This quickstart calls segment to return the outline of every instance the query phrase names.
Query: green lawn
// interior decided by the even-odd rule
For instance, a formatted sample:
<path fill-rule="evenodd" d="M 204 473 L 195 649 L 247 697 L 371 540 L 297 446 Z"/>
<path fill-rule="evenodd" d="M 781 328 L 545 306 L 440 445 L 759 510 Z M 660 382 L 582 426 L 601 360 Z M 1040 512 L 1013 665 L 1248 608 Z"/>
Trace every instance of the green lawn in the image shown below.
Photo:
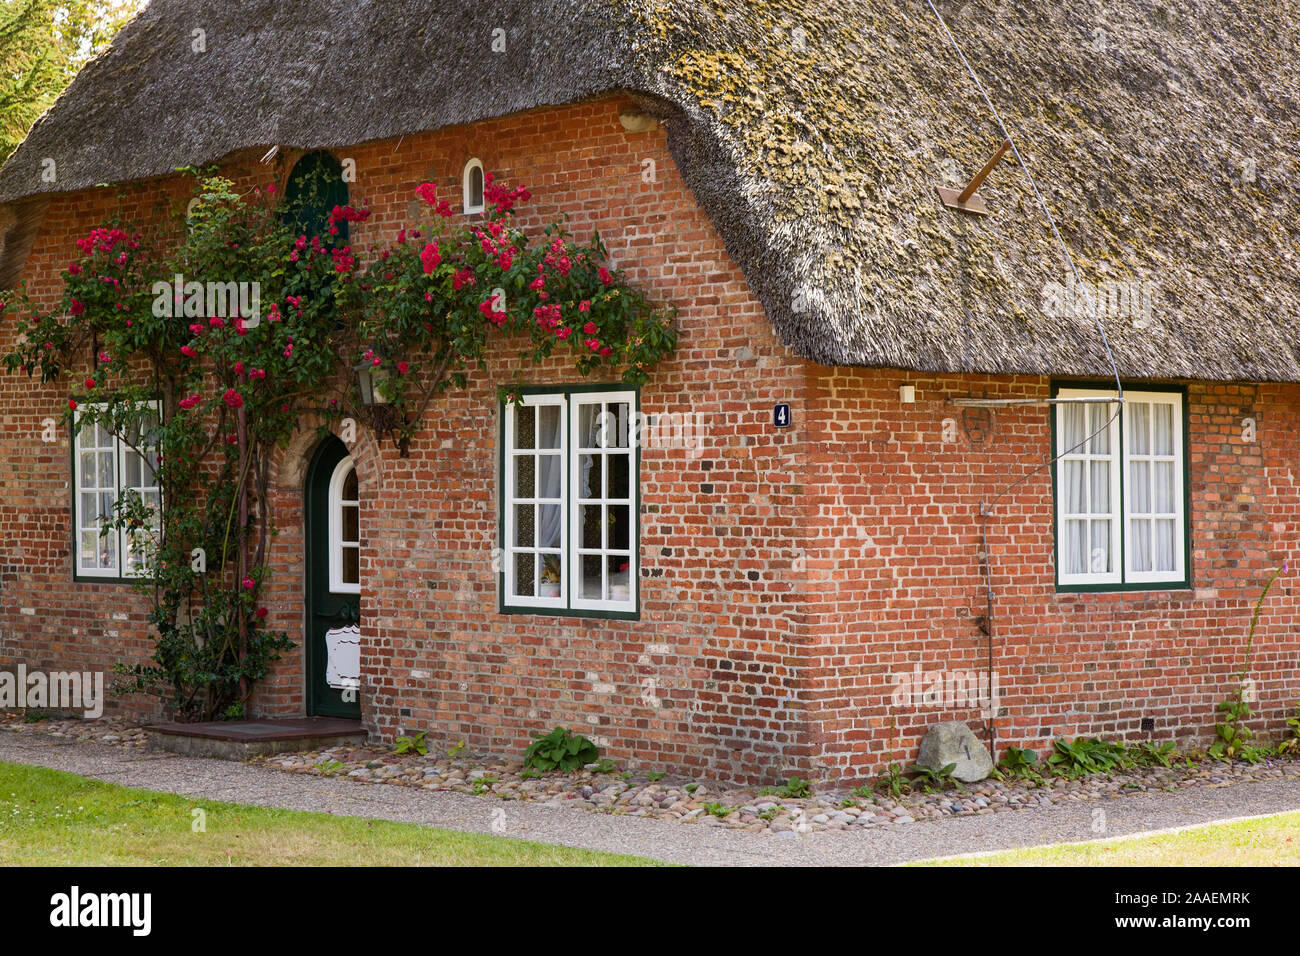
<path fill-rule="evenodd" d="M 1009 851 L 974 857 L 921 861 L 912 865 L 951 866 L 1300 866 L 1300 811 L 1220 824 L 1211 824 L 1173 833 Z"/>
<path fill-rule="evenodd" d="M 482 866 L 523 865 L 634 866 L 663 865 L 651 860 L 406 824 L 191 799 L 152 791 L 128 788 L 53 770 L 0 762 L 0 865 L 306 865 Z M 206 832 L 193 832 L 196 808 L 204 811 Z M 485 802 L 484 815 L 499 805 Z"/>

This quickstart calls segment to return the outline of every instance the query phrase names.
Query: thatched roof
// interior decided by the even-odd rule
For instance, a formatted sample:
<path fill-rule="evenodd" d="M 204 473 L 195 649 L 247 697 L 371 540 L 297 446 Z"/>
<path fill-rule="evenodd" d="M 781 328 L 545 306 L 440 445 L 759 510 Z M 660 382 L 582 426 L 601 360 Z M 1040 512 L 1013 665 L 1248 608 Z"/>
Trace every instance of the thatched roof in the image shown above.
<path fill-rule="evenodd" d="M 654 3 L 649 0 L 422 2 L 415 0 L 156 0 L 85 70 L 0 171 L 0 201 L 158 175 L 180 165 L 206 163 L 248 146 L 344 146 L 623 90 L 662 115 L 683 177 L 714 220 L 785 343 L 815 362 L 931 370 L 1083 375 L 1108 371 L 1099 336 L 1089 320 L 1048 314 L 1044 290 L 1067 281 L 1068 268 L 1020 168 L 1006 160 L 980 191 L 997 214 L 978 220 L 940 207 L 933 187 L 966 179 L 996 148 L 1002 135 L 924 0 Z M 1150 313 L 1106 318 L 1121 372 L 1136 376 L 1300 381 L 1296 117 L 1300 116 L 1299 23 L 1282 2 L 941 0 L 939 4 L 1014 135 L 1089 283 L 1117 282 L 1150 296 Z M 39 181 L 44 157 L 58 161 L 58 183 Z M 206 30 L 207 53 L 190 51 L 195 29 Z M 490 52 L 497 28 L 505 30 L 506 52 Z"/>

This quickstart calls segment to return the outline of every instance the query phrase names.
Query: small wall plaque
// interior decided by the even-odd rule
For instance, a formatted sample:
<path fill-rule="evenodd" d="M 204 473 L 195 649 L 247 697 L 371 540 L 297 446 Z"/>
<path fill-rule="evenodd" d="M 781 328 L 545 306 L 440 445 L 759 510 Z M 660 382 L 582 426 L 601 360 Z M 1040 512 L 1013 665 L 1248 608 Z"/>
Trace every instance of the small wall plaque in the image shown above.
<path fill-rule="evenodd" d="M 775 427 L 781 428 L 788 427 L 791 423 L 790 406 L 787 402 L 783 404 L 778 404 L 774 406 L 773 421 Z"/>

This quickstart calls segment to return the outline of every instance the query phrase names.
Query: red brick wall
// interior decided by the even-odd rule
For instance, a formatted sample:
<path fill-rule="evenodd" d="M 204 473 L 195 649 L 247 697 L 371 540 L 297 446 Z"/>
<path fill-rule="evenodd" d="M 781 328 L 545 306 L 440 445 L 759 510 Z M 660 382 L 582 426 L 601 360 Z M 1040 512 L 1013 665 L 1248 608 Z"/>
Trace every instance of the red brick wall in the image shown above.
<path fill-rule="evenodd" d="M 612 258 L 638 283 L 680 308 L 681 347 L 641 392 L 642 413 L 701 412 L 708 428 L 705 453 L 649 446 L 642 453 L 641 620 L 632 622 L 498 615 L 491 557 L 496 542 L 497 386 L 515 375 L 518 345 L 500 349 L 471 390 L 435 405 L 405 459 L 365 438 L 356 449 L 363 502 L 363 694 L 365 723 L 379 737 L 426 728 L 432 737 L 517 754 L 535 732 L 562 723 L 595 737 L 611 756 L 651 766 L 709 768 L 731 775 L 760 777 L 806 766 L 807 743 L 798 669 L 801 620 L 798 572 L 791 569 L 803 531 L 801 447 L 791 432 L 771 432 L 771 406 L 798 399 L 807 371 L 776 339 L 763 312 L 675 169 L 663 130 L 629 135 L 617 121 L 621 100 L 613 98 L 336 152 L 357 163 L 353 200 L 368 203 L 375 216 L 352 235 L 358 250 L 413 223 L 415 186 L 429 179 L 459 208 L 461 169 L 471 155 L 506 182 L 527 184 L 535 197 L 523 212 L 526 229 L 568 214 L 572 233 L 583 239 L 598 228 Z M 40 607 L 41 628 L 19 619 L 7 600 L 0 623 L 17 658 L 96 665 L 148 656 L 148 637 L 138 625 L 132 642 L 108 640 L 94 655 L 62 638 L 76 618 L 61 605 L 76 605 L 89 628 L 103 628 L 108 607 L 130 607 L 137 623 L 144 605 L 123 585 L 72 585 L 67 565 L 68 494 L 66 435 L 55 466 L 42 470 L 10 462 L 14 487 L 40 492 L 50 501 L 43 553 L 9 551 L 4 572 L 7 598 Z M 313 444 L 305 437 L 282 461 L 275 487 L 275 576 L 267 599 L 272 623 L 300 636 L 302 564 L 301 480 Z M 55 270 L 70 257 L 73 239 L 99 220 L 109 200 L 78 197 L 54 205 L 28 267 L 29 282 L 56 296 Z M 265 714 L 299 713 L 302 707 L 302 656 L 294 651 L 259 689 L 252 710 Z M 5 378 L 6 409 L 20 393 L 29 407 L 23 424 L 60 412 L 66 393 Z M 522 374 L 535 385 L 581 381 L 558 359 Z M 227 170 L 245 189 L 273 175 L 245 155 Z M 31 509 L 7 496 L 4 522 L 31 521 Z M 25 439 L 21 458 L 39 452 Z"/>
<path fill-rule="evenodd" d="M 636 281 L 679 307 L 681 346 L 640 393 L 643 413 L 703 413 L 709 445 L 698 458 L 684 449 L 644 448 L 642 457 L 641 620 L 633 622 L 499 615 L 491 560 L 497 532 L 497 385 L 512 380 L 518 347 L 500 349 L 474 387 L 435 406 L 405 461 L 386 445 L 379 460 L 358 455 L 366 519 L 363 553 L 363 679 L 369 691 L 366 724 L 385 738 L 412 728 L 499 752 L 519 753 L 533 732 L 563 723 L 598 739 L 611 756 L 650 766 L 695 767 L 755 778 L 798 765 L 807 750 L 796 662 L 801 618 L 789 569 L 800 534 L 800 444 L 788 433 L 771 433 L 771 406 L 801 392 L 805 366 L 776 342 L 769 322 L 674 168 L 662 131 L 628 135 L 617 122 L 618 100 L 605 100 L 408 140 L 396 154 L 390 142 L 357 149 L 358 196 L 369 198 L 376 213 L 364 236 L 394 232 L 408 221 L 408 198 L 418 182 L 433 175 L 441 193 L 459 196 L 461 167 L 472 154 L 505 181 L 526 183 L 535 197 L 525 210 L 526 229 L 568 213 L 572 233 L 584 239 L 597 228 L 615 260 Z M 566 361 L 521 370 L 531 385 L 579 382 Z M 654 161 L 654 180 L 643 182 L 644 160 Z M 736 561 L 744 547 L 753 558 Z"/>
<path fill-rule="evenodd" d="M 980 732 L 985 723 L 978 707 L 947 708 L 894 700 L 898 674 L 986 670 L 989 646 L 975 619 L 987 611 L 980 564 L 980 507 L 1049 457 L 1051 437 L 1046 407 L 998 410 L 992 432 L 981 442 L 968 439 L 961 410 L 946 403 L 951 396 L 1047 397 L 1050 384 L 1046 379 L 924 375 L 894 371 L 825 369 L 810 389 L 806 411 L 814 510 L 809 554 L 812 640 L 808 670 L 814 750 L 827 773 L 851 778 L 889 762 L 911 763 L 925 728 L 940 720 L 964 720 Z M 1055 737 L 1098 734 L 1207 743 L 1213 739 L 1214 707 L 1232 691 L 1253 606 L 1269 573 L 1295 547 L 1300 491 L 1294 479 L 1300 427 L 1300 387 L 1191 383 L 1188 394 L 1193 560 L 1192 590 L 1113 593 L 1055 592 L 1050 471 L 1043 468 L 998 502 L 987 525 L 994 577 L 993 648 L 1001 705 L 996 721 L 997 743 L 1046 748 Z M 1275 586 L 1257 632 L 1253 672 L 1259 695 L 1253 728 L 1276 732 L 1300 692 L 1300 617 L 1294 573 Z M 1257 442 L 1243 444 L 1243 418 L 1258 422 Z M 916 386 L 916 404 L 900 404 L 899 385 Z M 950 417 L 956 424 L 956 442 L 944 442 L 943 422 Z M 1153 733 L 1141 733 L 1142 717 L 1154 720 Z"/>
<path fill-rule="evenodd" d="M 44 422 L 61 418 L 73 388 L 78 388 L 90 364 L 90 355 L 66 381 L 50 387 L 21 375 L 0 374 L 0 596 L 0 668 L 8 669 L 25 662 L 29 670 L 80 669 L 106 671 L 105 686 L 110 684 L 113 664 L 145 662 L 152 650 L 146 602 L 125 583 L 72 583 L 72 493 L 70 438 L 66 428 L 57 429 L 55 442 L 43 442 Z M 23 271 L 28 290 L 42 308 L 53 307 L 61 295 L 65 266 L 79 254 L 74 242 L 112 215 L 127 221 L 154 221 L 178 194 L 178 184 L 151 184 L 145 187 L 127 187 L 120 193 L 103 189 L 53 198 Z M 0 325 L 0 354 L 11 351 L 16 341 L 15 322 L 7 317 Z M 110 708 L 153 713 L 147 700 L 110 701 Z"/>
<path fill-rule="evenodd" d="M 617 122 L 617 97 L 336 152 L 357 163 L 352 195 L 376 212 L 352 237 L 357 249 L 391 236 L 420 213 L 413 187 L 429 179 L 459 208 L 460 172 L 468 157 L 534 193 L 522 220 L 532 228 L 565 212 L 579 238 L 598 228 L 617 264 L 680 310 L 680 348 L 641 392 L 642 412 L 700 412 L 705 426 L 703 449 L 644 448 L 641 489 L 641 620 L 633 622 L 498 614 L 492 559 L 496 541 L 498 385 L 520 374 L 532 384 L 574 383 L 562 360 L 519 371 L 516 348 L 500 348 L 469 390 L 435 404 L 405 459 L 364 432 L 355 448 L 363 502 L 363 714 L 377 738 L 423 729 L 436 741 L 517 754 L 534 732 L 562 723 L 596 738 L 611 757 L 639 764 L 766 780 L 797 771 L 856 778 L 887 761 L 911 762 L 924 727 L 942 718 L 979 722 L 977 713 L 893 705 L 895 673 L 984 669 L 987 643 L 973 620 L 985 610 L 978 560 L 979 504 L 1050 453 L 1045 409 L 1003 410 L 983 443 L 969 441 L 947 396 L 1044 396 L 1046 380 L 818 368 L 795 358 L 780 343 L 714 230 L 681 181 L 660 131 L 628 135 Z M 993 645 L 1004 709 L 997 720 L 998 742 L 1043 745 L 1059 734 L 1137 733 L 1141 717 L 1155 718 L 1155 735 L 1206 738 L 1215 702 L 1225 696 L 1261 577 L 1297 534 L 1296 462 L 1300 389 L 1192 384 L 1190 394 L 1195 591 L 1095 595 L 1057 594 L 1053 586 L 1050 479 L 1044 470 L 1000 500 L 989 526 L 996 592 Z M 67 392 L 0 377 L 6 445 L 0 465 L 0 665 L 104 667 L 150 653 L 144 604 L 126 585 L 71 583 L 67 435 L 49 447 L 39 442 L 39 422 L 60 415 Z M 271 622 L 300 640 L 302 627 L 302 479 L 315 441 L 307 428 L 276 468 Z M 1264 725 L 1277 726 L 1282 706 L 1299 695 L 1296 600 L 1285 580 L 1263 619 L 1255 656 Z M 117 197 L 98 191 L 54 200 L 27 267 L 28 281 L 51 302 L 75 238 L 119 205 Z M 265 715 L 303 712 L 302 652 L 294 650 L 259 688 L 251 710 Z M 122 199 L 125 217 L 152 216 L 182 185 L 152 183 Z M 243 187 L 285 176 L 287 163 L 267 168 L 246 154 L 228 166 Z M 771 428 L 772 404 L 792 403 L 793 427 Z M 1257 445 L 1242 446 L 1240 420 L 1250 414 L 1260 423 Z M 916 405 L 898 403 L 903 381 L 917 386 Z M 944 418 L 959 422 L 956 442 L 942 441 Z M 12 326 L 0 327 L 0 349 L 12 346 Z"/>

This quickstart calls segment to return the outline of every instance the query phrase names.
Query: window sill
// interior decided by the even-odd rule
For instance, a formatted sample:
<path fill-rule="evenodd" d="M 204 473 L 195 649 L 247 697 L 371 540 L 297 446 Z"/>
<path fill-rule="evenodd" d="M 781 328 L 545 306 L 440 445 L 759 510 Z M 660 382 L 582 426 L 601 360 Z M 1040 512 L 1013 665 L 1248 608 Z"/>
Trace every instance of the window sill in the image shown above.
<path fill-rule="evenodd" d="M 1192 585 L 1186 581 L 1174 582 L 1145 582 L 1121 584 L 1116 583 L 1055 585 L 1055 592 L 1062 595 L 1075 594 L 1095 594 L 1118 593 L 1139 594 L 1157 592 L 1176 592 L 1190 595 L 1193 591 Z"/>
<path fill-rule="evenodd" d="M 136 576 L 110 576 L 86 575 L 74 572 L 73 577 L 74 583 L 83 584 L 137 584 L 143 582 L 151 582 L 156 579 L 142 575 Z"/>
<path fill-rule="evenodd" d="M 640 608 L 631 611 L 621 610 L 556 608 L 527 606 L 513 606 L 501 605 L 498 609 L 499 614 L 517 616 L 524 615 L 536 617 L 555 618 L 579 618 L 640 621 Z"/>

